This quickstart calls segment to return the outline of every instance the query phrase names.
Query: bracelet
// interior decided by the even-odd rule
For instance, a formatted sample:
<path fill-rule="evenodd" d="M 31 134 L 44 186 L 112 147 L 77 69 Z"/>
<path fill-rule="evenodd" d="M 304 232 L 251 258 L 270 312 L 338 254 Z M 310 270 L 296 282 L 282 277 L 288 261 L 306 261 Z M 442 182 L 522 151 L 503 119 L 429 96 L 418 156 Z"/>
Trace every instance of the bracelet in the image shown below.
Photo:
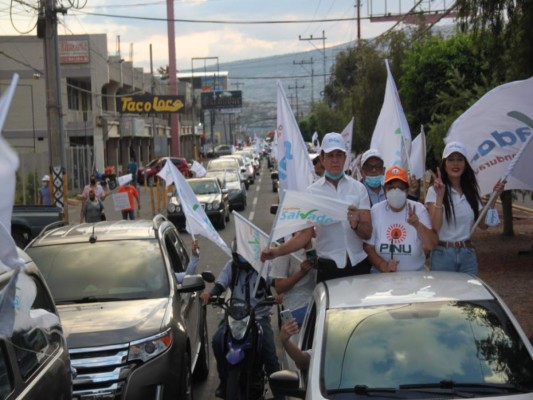
<path fill-rule="evenodd" d="M 444 207 L 442 205 L 438 206 L 440 205 L 434 204 L 434 207 L 437 208 L 441 209 Z"/>

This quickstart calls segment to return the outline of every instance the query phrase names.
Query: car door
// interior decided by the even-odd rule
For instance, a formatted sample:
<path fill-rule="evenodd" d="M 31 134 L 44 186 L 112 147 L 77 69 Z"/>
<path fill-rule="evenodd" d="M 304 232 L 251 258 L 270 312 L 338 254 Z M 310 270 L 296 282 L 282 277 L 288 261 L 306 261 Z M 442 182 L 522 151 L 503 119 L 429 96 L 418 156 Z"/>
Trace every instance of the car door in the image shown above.
<path fill-rule="evenodd" d="M 191 343 L 192 357 L 198 354 L 201 342 L 201 324 L 202 308 L 199 296 L 200 292 L 193 292 L 191 293 L 180 293 L 181 303 L 181 312 L 182 320 L 186 325 L 186 329 Z M 165 226 L 163 232 L 164 242 L 166 251 L 171 262 L 171 266 L 174 274 L 177 273 L 185 272 L 189 259 L 186 249 L 176 230 L 171 224 Z M 175 279 L 174 289 L 177 284 Z"/>

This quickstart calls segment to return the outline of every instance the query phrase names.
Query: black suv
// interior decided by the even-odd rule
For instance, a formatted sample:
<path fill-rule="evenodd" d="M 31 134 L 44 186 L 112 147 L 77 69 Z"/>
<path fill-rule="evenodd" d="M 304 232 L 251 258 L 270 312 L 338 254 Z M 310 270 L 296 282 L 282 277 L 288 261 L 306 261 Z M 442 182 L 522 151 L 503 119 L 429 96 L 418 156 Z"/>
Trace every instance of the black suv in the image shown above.
<path fill-rule="evenodd" d="M 65 328 L 70 333 L 67 339 L 72 365 L 77 369 L 77 377 L 74 381 L 74 398 L 139 400 L 150 399 L 192 399 L 192 371 L 200 379 L 205 379 L 209 371 L 209 352 L 205 309 L 199 299 L 198 292 L 204 289 L 205 283 L 200 275 L 185 276 L 180 284 L 174 274 L 184 272 L 189 262 L 189 256 L 175 227 L 160 214 L 152 220 L 112 221 L 61 227 L 44 233 L 30 244 L 26 250 L 38 264 L 51 290 Z"/>
<path fill-rule="evenodd" d="M 15 319 L 15 328 L 9 337 L 0 335 L 0 399 L 5 400 L 19 399 L 38 400 L 45 398 L 61 400 L 67 400 L 71 398 L 72 392 L 72 374 L 67 347 L 59 316 L 48 288 L 42 276 L 33 261 L 22 250 L 17 249 L 19 257 L 23 259 L 25 263 L 23 270 L 19 272 L 17 287 L 21 289 L 20 297 L 24 297 L 29 292 L 24 290 L 26 285 L 20 283 L 21 277 L 28 278 L 35 284 L 35 298 L 31 306 L 29 322 L 18 322 L 22 317 L 17 313 Z M 7 271 L 0 269 L 0 290 L 4 291 L 14 273 L 13 269 Z"/>

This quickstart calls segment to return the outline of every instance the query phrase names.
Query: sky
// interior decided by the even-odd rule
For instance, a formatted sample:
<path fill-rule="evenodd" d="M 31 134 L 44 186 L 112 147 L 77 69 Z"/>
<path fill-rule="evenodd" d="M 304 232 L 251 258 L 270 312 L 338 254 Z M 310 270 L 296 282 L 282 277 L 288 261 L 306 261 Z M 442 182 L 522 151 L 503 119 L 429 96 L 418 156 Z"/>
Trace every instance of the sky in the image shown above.
<path fill-rule="evenodd" d="M 217 57 L 220 63 L 311 50 L 322 47 L 322 40 L 302 40 L 298 39 L 326 37 L 325 46 L 330 47 L 355 40 L 357 36 L 356 21 L 316 21 L 320 20 L 356 18 L 355 0 L 174 0 L 174 19 L 189 20 L 175 23 L 177 70 L 191 70 L 192 58 Z M 143 68 L 149 73 L 150 60 L 149 51 L 151 43 L 152 47 L 154 69 L 168 64 L 167 17 L 166 0 L 129 0 L 62 0 L 65 6 L 73 5 L 64 16 L 60 16 L 59 35 L 107 33 L 109 55 L 119 54 L 127 61 L 133 60 L 134 66 Z M 18 35 L 22 33 L 34 35 L 37 12 L 30 4 L 38 4 L 39 0 L 0 0 L 0 35 Z M 374 38 L 395 24 L 390 22 L 371 23 L 368 19 L 371 8 L 374 14 L 384 13 L 384 3 L 397 8 L 386 11 L 396 12 L 401 1 L 371 0 L 361 0 L 361 38 Z M 403 11 L 407 11 L 413 6 L 414 0 L 403 0 Z M 272 23 L 272 21 L 305 21 L 315 22 L 289 23 Z M 427 4 L 442 3 L 447 0 L 424 0 Z M 195 60 L 193 66 L 203 65 L 209 61 Z M 234 22 L 255 22 L 252 24 L 238 24 Z M 121 18 L 120 17 L 134 17 L 146 19 Z M 270 21 L 270 23 L 256 23 L 259 21 Z M 217 21 L 204 23 L 198 21 Z"/>

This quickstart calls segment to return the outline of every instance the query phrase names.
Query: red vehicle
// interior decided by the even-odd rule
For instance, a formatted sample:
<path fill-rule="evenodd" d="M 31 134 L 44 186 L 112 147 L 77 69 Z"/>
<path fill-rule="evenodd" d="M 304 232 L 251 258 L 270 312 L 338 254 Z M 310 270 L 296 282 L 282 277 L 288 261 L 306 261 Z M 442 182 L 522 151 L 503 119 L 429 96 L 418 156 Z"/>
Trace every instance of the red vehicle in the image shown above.
<path fill-rule="evenodd" d="M 140 185 L 144 185 L 146 178 L 147 185 L 151 185 L 158 178 L 157 175 L 164 166 L 167 158 L 169 158 L 182 174 L 186 178 L 192 177 L 192 174 L 189 168 L 189 164 L 185 158 L 172 157 L 160 157 L 162 158 L 155 159 L 151 161 L 143 167 L 140 167 L 137 172 L 137 180 Z"/>

